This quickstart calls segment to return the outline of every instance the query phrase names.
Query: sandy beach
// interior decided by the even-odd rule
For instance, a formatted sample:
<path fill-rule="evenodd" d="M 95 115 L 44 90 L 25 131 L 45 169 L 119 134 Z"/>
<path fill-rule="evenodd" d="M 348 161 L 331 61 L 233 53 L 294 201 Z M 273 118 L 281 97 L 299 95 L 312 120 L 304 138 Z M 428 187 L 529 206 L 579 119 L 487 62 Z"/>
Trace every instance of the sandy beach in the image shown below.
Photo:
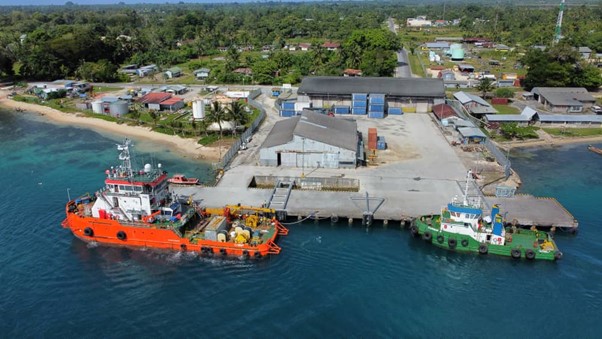
<path fill-rule="evenodd" d="M 602 142 L 602 136 L 592 136 L 590 137 L 554 137 L 549 140 L 544 140 L 540 139 L 520 141 L 500 142 L 497 143 L 500 147 L 506 150 L 510 148 L 538 147 L 552 146 L 556 146 L 572 144 L 589 143 L 597 143 Z"/>
<path fill-rule="evenodd" d="M 72 113 L 65 113 L 49 107 L 16 101 L 7 98 L 7 93 L 0 93 L 0 105 L 12 109 L 19 109 L 25 112 L 33 112 L 41 114 L 50 121 L 62 124 L 77 126 L 93 129 L 100 133 L 104 132 L 108 132 L 126 137 L 142 138 L 170 145 L 174 147 L 174 151 L 184 156 L 188 156 L 207 161 L 219 161 L 220 155 L 219 149 L 215 147 L 208 147 L 200 145 L 195 139 L 185 139 L 178 136 L 172 136 L 157 132 L 153 132 L 150 128 L 139 126 L 131 126 L 83 116 L 82 114 Z"/>

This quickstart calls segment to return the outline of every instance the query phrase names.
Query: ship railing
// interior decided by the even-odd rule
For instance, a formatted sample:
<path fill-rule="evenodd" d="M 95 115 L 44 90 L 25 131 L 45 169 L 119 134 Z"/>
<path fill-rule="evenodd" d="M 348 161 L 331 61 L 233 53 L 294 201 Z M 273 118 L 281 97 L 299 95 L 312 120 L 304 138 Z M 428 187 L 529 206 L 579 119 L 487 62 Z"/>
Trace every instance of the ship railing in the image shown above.
<path fill-rule="evenodd" d="M 277 255 L 278 254 L 281 252 L 281 248 L 273 242 L 271 241 L 270 241 L 266 244 L 269 246 L 268 253 L 269 254 Z"/>
<path fill-rule="evenodd" d="M 289 231 L 289 230 L 277 221 L 275 221 L 275 225 L 277 230 L 277 234 L 280 236 L 284 236 L 288 235 Z"/>

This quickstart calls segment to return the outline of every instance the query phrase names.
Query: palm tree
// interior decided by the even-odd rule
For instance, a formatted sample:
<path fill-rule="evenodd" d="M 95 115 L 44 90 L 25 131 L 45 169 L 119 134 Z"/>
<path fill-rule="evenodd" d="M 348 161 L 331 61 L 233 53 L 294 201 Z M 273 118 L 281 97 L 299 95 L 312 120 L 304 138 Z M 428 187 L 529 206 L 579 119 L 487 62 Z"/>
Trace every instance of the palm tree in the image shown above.
<path fill-rule="evenodd" d="M 233 125 L 233 133 L 236 134 L 237 132 L 237 127 L 240 125 L 245 125 L 248 120 L 248 116 L 244 110 L 243 105 L 241 101 L 232 101 L 229 107 L 226 108 L 227 118 L 232 121 Z"/>
<path fill-rule="evenodd" d="M 482 78 L 476 88 L 476 89 L 480 91 L 482 93 L 482 97 L 485 98 L 486 93 L 492 91 L 494 88 L 493 80 L 489 78 Z"/>
<path fill-rule="evenodd" d="M 153 110 L 152 109 L 149 113 L 150 116 L 154 123 L 155 128 L 157 125 L 157 123 L 160 117 L 160 115 L 157 111 Z"/>
<path fill-rule="evenodd" d="M 208 122 L 213 123 L 217 123 L 219 128 L 220 134 L 220 140 L 223 136 L 222 121 L 227 120 L 227 113 L 225 109 L 224 109 L 219 101 L 214 101 L 211 106 L 205 118 Z"/>

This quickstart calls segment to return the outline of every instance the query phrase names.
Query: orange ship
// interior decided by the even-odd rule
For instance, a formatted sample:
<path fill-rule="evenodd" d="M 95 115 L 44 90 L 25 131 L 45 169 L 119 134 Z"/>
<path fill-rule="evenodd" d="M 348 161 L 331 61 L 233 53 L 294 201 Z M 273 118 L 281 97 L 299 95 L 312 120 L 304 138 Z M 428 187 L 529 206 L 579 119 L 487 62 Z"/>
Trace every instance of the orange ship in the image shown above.
<path fill-rule="evenodd" d="M 170 193 L 167 172 L 161 170 L 160 164 L 155 168 L 147 163 L 141 171 L 133 171 L 130 156 L 131 142 L 126 139 L 124 143 L 117 146 L 122 165 L 106 170 L 105 187 L 92 195 L 88 194 L 69 201 L 66 206 L 66 217 L 62 224 L 63 228 L 69 228 L 75 236 L 84 241 L 110 245 L 196 252 L 205 256 L 241 256 L 247 258 L 259 258 L 272 254 L 280 254 L 281 248 L 275 244 L 277 237 L 288 234 L 288 230 L 277 221 L 273 209 L 236 205 L 229 205 L 223 208 L 202 208 L 190 199 L 186 201 L 179 200 Z"/>

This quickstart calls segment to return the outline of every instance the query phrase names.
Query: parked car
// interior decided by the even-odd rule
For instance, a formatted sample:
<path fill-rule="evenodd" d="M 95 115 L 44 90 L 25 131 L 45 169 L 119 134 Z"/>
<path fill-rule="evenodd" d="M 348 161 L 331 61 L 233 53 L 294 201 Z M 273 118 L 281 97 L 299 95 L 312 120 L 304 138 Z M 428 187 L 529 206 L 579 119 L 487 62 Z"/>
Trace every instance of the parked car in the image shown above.
<path fill-rule="evenodd" d="M 593 106 L 592 107 L 592 111 L 597 114 L 602 114 L 602 107 L 595 105 Z"/>

